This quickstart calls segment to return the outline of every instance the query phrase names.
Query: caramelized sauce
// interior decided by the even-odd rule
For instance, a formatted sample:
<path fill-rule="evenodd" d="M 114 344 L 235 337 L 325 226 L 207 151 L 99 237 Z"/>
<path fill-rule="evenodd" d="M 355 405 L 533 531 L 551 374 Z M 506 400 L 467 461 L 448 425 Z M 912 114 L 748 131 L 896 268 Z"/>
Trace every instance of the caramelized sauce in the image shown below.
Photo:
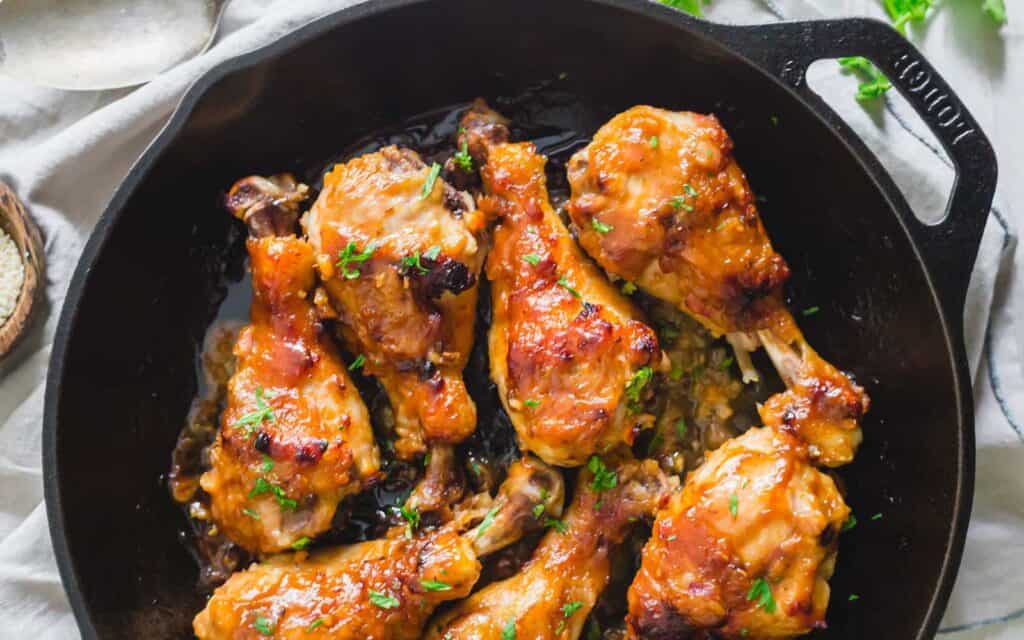
<path fill-rule="evenodd" d="M 657 458 L 666 469 L 681 474 L 699 462 L 704 450 L 752 425 L 754 402 L 769 395 L 765 384 L 742 387 L 727 360 L 730 352 L 696 323 L 654 299 L 637 292 L 632 296 L 659 330 L 663 348 L 684 373 L 656 380 L 662 388 L 649 410 L 659 416 L 658 427 L 636 444 L 637 456 Z M 226 292 L 207 332 L 203 350 L 195 355 L 199 389 L 173 455 L 168 481 L 171 496 L 183 507 L 186 524 L 180 534 L 199 566 L 199 589 L 207 593 L 255 558 L 228 541 L 207 518 L 207 497 L 198 485 L 199 476 L 207 469 L 206 450 L 216 436 L 227 381 L 234 367 L 231 351 L 237 331 L 247 321 L 252 290 L 244 265 L 244 233 L 240 223 L 231 235 L 222 284 Z M 422 474 L 422 465 L 398 462 L 391 451 L 391 415 L 387 398 L 375 381 L 356 372 L 353 376 L 371 412 L 375 433 L 382 451 L 384 479 L 340 507 L 332 529 L 315 540 L 316 547 L 350 543 L 379 537 L 398 520 L 393 506 L 402 503 Z M 486 333 L 490 323 L 490 294 L 487 281 L 482 281 L 475 344 L 463 377 L 479 412 L 476 432 L 458 448 L 472 490 L 495 490 L 510 463 L 520 456 L 512 427 L 489 376 Z M 531 140 L 548 159 L 547 176 L 552 203 L 561 212 L 569 194 L 564 163 L 589 140 L 580 129 L 600 124 L 587 122 L 577 97 L 550 84 L 515 97 L 495 99 L 491 104 L 511 119 L 513 140 Z M 322 175 L 335 164 L 394 143 L 418 151 L 426 162 L 444 163 L 456 150 L 452 144 L 466 103 L 414 116 L 395 128 L 372 132 L 321 165 L 276 168 L 298 174 L 312 189 L 311 202 L 322 184 Z M 616 564 L 617 572 L 592 614 L 593 622 L 613 638 L 625 615 L 624 593 L 638 565 L 638 556 L 647 532 L 637 532 L 636 541 Z M 481 584 L 513 574 L 529 558 L 536 536 L 488 559 Z M 688 426 L 684 433 L 677 427 L 681 418 Z M 569 490 L 576 473 L 569 470 Z M 770 367 L 760 367 L 762 374 L 770 373 Z"/>

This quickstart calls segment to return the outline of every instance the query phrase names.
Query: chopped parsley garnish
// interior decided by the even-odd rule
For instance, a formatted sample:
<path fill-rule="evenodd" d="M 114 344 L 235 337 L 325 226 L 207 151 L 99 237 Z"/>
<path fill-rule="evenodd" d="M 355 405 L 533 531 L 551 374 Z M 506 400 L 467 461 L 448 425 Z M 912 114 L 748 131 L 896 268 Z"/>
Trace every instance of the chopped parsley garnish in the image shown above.
<path fill-rule="evenodd" d="M 855 99 L 862 101 L 874 99 L 881 96 L 892 87 L 888 79 L 866 58 L 859 56 L 838 58 L 838 62 L 845 69 L 854 72 L 861 76 L 862 80 L 858 87 Z"/>
<path fill-rule="evenodd" d="M 364 355 L 360 353 L 353 361 L 348 368 L 349 371 L 355 371 L 361 369 L 365 363 L 366 359 Z"/>
<path fill-rule="evenodd" d="M 288 498 L 286 492 L 279 486 L 269 483 L 263 477 L 258 477 L 255 482 L 253 488 L 248 495 L 250 499 L 266 493 L 272 493 L 280 507 L 290 510 L 297 509 L 298 504 L 295 500 Z"/>
<path fill-rule="evenodd" d="M 617 486 L 617 473 L 608 469 L 603 461 L 596 455 L 592 455 L 587 462 L 587 468 L 595 475 L 590 483 L 591 488 L 598 492 L 609 490 Z"/>
<path fill-rule="evenodd" d="M 697 197 L 698 194 L 694 187 L 689 183 L 685 183 L 683 186 L 685 192 L 691 197 Z"/>
<path fill-rule="evenodd" d="M 431 580 L 420 580 L 420 585 L 427 591 L 432 592 L 447 591 L 452 589 L 451 585 L 444 582 Z"/>
<path fill-rule="evenodd" d="M 675 427 L 677 434 L 680 439 L 684 439 L 687 431 L 687 425 L 685 417 L 681 417 L 675 422 Z"/>
<path fill-rule="evenodd" d="M 257 387 L 254 393 L 257 409 L 244 415 L 231 425 L 235 428 L 244 428 L 250 436 L 263 421 L 275 422 L 275 418 L 271 409 L 264 400 L 264 391 L 262 387 Z M 272 395 L 266 394 L 266 398 L 272 398 Z"/>
<path fill-rule="evenodd" d="M 516 640 L 516 622 L 514 618 L 510 618 L 504 626 L 501 633 L 501 640 Z"/>
<path fill-rule="evenodd" d="M 549 496 L 548 490 L 541 488 L 540 493 L 540 501 L 532 509 L 533 516 L 538 519 L 544 514 L 546 507 L 545 503 Z"/>
<path fill-rule="evenodd" d="M 560 608 L 565 618 L 569 618 L 581 608 L 583 607 L 583 603 L 579 601 L 575 601 L 564 605 Z"/>
<path fill-rule="evenodd" d="M 531 254 L 524 255 L 522 259 L 526 262 L 534 266 L 536 266 L 541 260 L 540 256 L 536 254 L 531 253 Z"/>
<path fill-rule="evenodd" d="M 299 551 L 304 550 L 308 547 L 311 542 L 310 538 L 306 536 L 303 536 L 291 544 L 291 549 Z"/>
<path fill-rule="evenodd" d="M 355 241 L 349 241 L 343 250 L 339 251 L 339 259 L 336 265 L 340 270 L 343 277 L 347 279 L 356 279 L 362 274 L 357 268 L 349 268 L 349 264 L 360 264 L 370 259 L 376 249 L 376 244 L 373 242 L 368 243 L 362 252 L 359 251 Z"/>
<path fill-rule="evenodd" d="M 802 315 L 806 317 L 811 316 L 816 314 L 820 311 L 820 307 L 816 306 L 812 306 L 802 310 Z"/>
<path fill-rule="evenodd" d="M 429 248 L 423 253 L 423 257 L 432 261 L 437 260 L 441 252 L 441 247 L 438 245 L 434 245 Z"/>
<path fill-rule="evenodd" d="M 737 519 L 738 509 L 738 497 L 736 493 L 731 493 L 729 499 L 729 511 L 733 519 Z"/>
<path fill-rule="evenodd" d="M 873 521 L 879 520 L 883 517 L 881 513 L 874 513 L 876 514 L 872 515 L 870 519 Z"/>
<path fill-rule="evenodd" d="M 400 262 L 404 272 L 409 273 L 414 269 L 418 271 L 421 275 L 430 272 L 422 265 L 419 251 L 413 254 L 402 258 Z"/>
<path fill-rule="evenodd" d="M 476 539 L 479 539 L 484 533 L 493 523 L 498 510 L 498 506 L 494 506 L 486 513 L 483 519 L 477 528 Z"/>
<path fill-rule="evenodd" d="M 579 601 L 573 601 L 562 606 L 561 609 L 564 620 L 560 621 L 555 631 L 556 634 L 560 634 L 565 628 L 566 624 L 566 620 L 583 607 L 583 603 Z"/>
<path fill-rule="evenodd" d="M 774 613 L 776 609 L 776 603 L 772 594 L 769 583 L 763 578 L 757 578 L 752 584 L 750 589 L 747 594 L 747 601 L 756 601 L 755 608 L 761 608 L 765 611 L 770 614 Z"/>
<path fill-rule="evenodd" d="M 421 515 L 418 509 L 413 506 L 408 507 L 404 505 L 397 507 L 400 516 L 406 521 L 407 525 L 406 536 L 411 538 L 413 533 L 420 526 Z"/>
<path fill-rule="evenodd" d="M 376 606 L 383 609 L 391 609 L 396 608 L 400 605 L 400 601 L 396 598 L 388 594 L 372 590 L 369 593 L 369 598 L 371 603 Z"/>
<path fill-rule="evenodd" d="M 559 534 L 565 534 L 568 530 L 568 525 L 564 521 L 552 518 L 546 518 L 543 524 L 545 528 L 552 528 L 556 530 Z"/>
<path fill-rule="evenodd" d="M 734 361 L 734 356 L 728 356 L 719 364 L 719 369 L 723 371 L 727 371 L 732 365 Z"/>
<path fill-rule="evenodd" d="M 261 469 L 263 473 L 269 473 L 273 469 L 274 465 L 273 459 L 266 455 L 264 455 L 263 460 L 261 464 Z"/>
<path fill-rule="evenodd" d="M 531 399 L 527 399 L 522 402 L 526 407 L 533 408 L 539 407 L 541 403 L 539 400 Z"/>
<path fill-rule="evenodd" d="M 614 227 L 610 225 L 603 223 L 596 218 L 591 218 L 591 224 L 592 228 L 597 232 L 601 234 L 606 234 L 610 232 Z"/>
<path fill-rule="evenodd" d="M 633 282 L 625 281 L 621 288 L 622 293 L 626 295 L 631 295 L 637 291 L 636 285 Z"/>
<path fill-rule="evenodd" d="M 274 626 L 271 620 L 262 616 L 257 616 L 253 622 L 253 626 L 262 636 L 271 636 L 274 632 Z"/>
<path fill-rule="evenodd" d="M 683 209 L 689 212 L 693 212 L 694 208 L 691 204 L 687 203 L 685 198 L 682 196 L 675 196 L 670 200 L 672 207 L 676 210 Z"/>
<path fill-rule="evenodd" d="M 441 171 L 441 165 L 435 162 L 431 166 L 430 170 L 424 183 L 421 191 L 420 198 L 422 200 L 427 198 L 432 192 L 436 181 Z"/>
<path fill-rule="evenodd" d="M 635 372 L 625 387 L 625 392 L 628 402 L 628 407 L 631 412 L 636 413 L 642 409 L 641 402 L 641 393 L 644 388 L 650 381 L 653 375 L 652 367 L 645 366 Z"/>
<path fill-rule="evenodd" d="M 651 148 L 657 148 L 659 144 L 659 141 L 658 136 L 655 135 L 650 137 L 649 144 Z"/>
<path fill-rule="evenodd" d="M 468 152 L 468 141 L 464 138 L 461 142 L 459 151 L 454 154 L 454 162 L 461 170 L 467 173 L 471 173 L 473 170 L 473 163 L 472 158 Z M 459 132 L 464 134 L 464 129 Z"/>
<path fill-rule="evenodd" d="M 305 629 L 306 633 L 310 633 L 316 629 L 324 624 L 323 618 L 318 618 L 311 623 Z"/>
<path fill-rule="evenodd" d="M 567 279 L 563 276 L 558 279 L 557 284 L 566 289 L 574 297 L 578 299 L 582 298 L 581 294 L 568 283 Z"/>
<path fill-rule="evenodd" d="M 241 511 L 243 514 L 257 521 L 261 520 L 260 514 L 256 511 L 250 508 L 242 508 Z"/>
<path fill-rule="evenodd" d="M 850 594 L 848 597 L 848 601 L 852 602 L 860 599 L 860 596 L 857 594 Z"/>
<path fill-rule="evenodd" d="M 846 521 L 842 524 L 841 528 L 841 532 L 845 532 L 850 530 L 854 528 L 857 524 L 857 519 L 853 513 L 851 513 Z"/>

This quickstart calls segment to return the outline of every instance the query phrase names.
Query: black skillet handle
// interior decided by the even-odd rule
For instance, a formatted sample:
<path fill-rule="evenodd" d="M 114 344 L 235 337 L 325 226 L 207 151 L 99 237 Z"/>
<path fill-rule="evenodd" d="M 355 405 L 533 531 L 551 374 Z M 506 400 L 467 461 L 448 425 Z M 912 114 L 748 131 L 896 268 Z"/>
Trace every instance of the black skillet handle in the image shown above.
<path fill-rule="evenodd" d="M 908 101 L 944 147 L 956 169 L 953 191 L 945 216 L 937 224 L 924 224 L 911 214 L 905 221 L 928 266 L 938 293 L 950 318 L 960 319 L 969 280 L 993 198 L 997 176 L 996 158 L 989 141 L 965 106 L 935 69 L 926 61 L 918 50 L 889 25 L 873 19 L 847 19 L 781 23 L 748 27 L 714 25 L 716 34 L 795 90 L 829 120 L 838 121 L 838 117 L 821 98 L 807 87 L 805 77 L 808 66 L 819 59 L 862 55 L 872 61 Z"/>

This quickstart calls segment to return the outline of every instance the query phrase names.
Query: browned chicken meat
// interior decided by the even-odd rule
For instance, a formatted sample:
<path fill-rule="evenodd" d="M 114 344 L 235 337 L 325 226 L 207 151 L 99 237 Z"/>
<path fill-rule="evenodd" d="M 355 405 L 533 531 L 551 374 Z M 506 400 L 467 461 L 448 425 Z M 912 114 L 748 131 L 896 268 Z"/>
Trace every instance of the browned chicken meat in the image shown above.
<path fill-rule="evenodd" d="M 280 551 L 328 529 L 340 500 L 361 490 L 378 473 L 379 459 L 366 409 L 329 337 L 320 323 L 312 301 L 314 285 L 314 254 L 308 243 L 293 236 L 298 204 L 304 197 L 304 188 L 285 175 L 268 178 L 251 177 L 241 180 L 232 187 L 227 203 L 233 214 L 247 222 L 251 233 L 247 246 L 251 262 L 253 293 L 250 324 L 242 330 L 234 347 L 236 369 L 227 386 L 226 404 L 218 436 L 209 452 L 210 470 L 201 477 L 200 485 L 209 495 L 212 520 L 230 539 L 246 549 L 260 553 Z"/>
<path fill-rule="evenodd" d="M 753 375 L 746 352 L 763 343 L 790 391 L 778 399 L 766 423 L 796 433 L 811 445 L 811 455 L 818 462 L 832 467 L 850 462 L 862 438 L 858 422 L 869 403 L 862 388 L 818 356 L 807 343 L 782 301 L 781 286 L 790 273 L 784 259 L 773 250 L 745 176 L 732 156 L 732 141 L 715 117 L 638 105 L 614 117 L 597 132 L 591 144 L 574 155 L 567 168 L 573 196 L 568 208 L 583 247 L 605 270 L 688 312 L 716 335 L 727 334 L 748 377 Z"/>
<path fill-rule="evenodd" d="M 490 367 L 503 403 L 518 434 L 522 448 L 533 452 L 549 463 L 567 466 L 580 465 L 593 455 L 633 441 L 638 431 L 651 425 L 653 417 L 643 411 L 643 398 L 654 369 L 662 365 L 656 334 L 642 322 L 640 314 L 583 255 L 549 202 L 544 169 L 546 159 L 529 143 L 510 144 L 503 118 L 478 101 L 464 117 L 460 144 L 471 151 L 481 168 L 484 196 L 480 201 L 481 211 L 497 221 L 485 272 L 491 283 L 493 318 L 489 336 Z"/>
<path fill-rule="evenodd" d="M 660 470 L 654 461 L 625 461 L 607 466 L 596 457 L 590 468 L 580 471 L 576 497 L 563 522 L 555 522 L 523 569 L 510 578 L 487 586 L 430 622 L 425 640 L 505 640 L 509 638 L 536 640 L 573 640 L 579 637 L 589 613 L 609 580 L 612 563 L 611 554 L 638 520 L 652 516 L 670 495 L 673 484 Z"/>
<path fill-rule="evenodd" d="M 834 569 L 838 536 L 850 513 L 832 478 L 812 466 L 806 445 L 788 435 L 765 428 L 754 428 L 707 455 L 705 462 L 688 476 L 684 487 L 657 516 L 652 536 L 644 548 L 641 568 L 629 591 L 628 637 L 649 640 L 670 640 L 711 637 L 731 639 L 789 638 L 823 627 L 829 596 L 828 580 Z"/>
<path fill-rule="evenodd" d="M 513 465 L 496 498 L 486 511 L 475 503 L 472 515 L 466 514 L 436 529 L 413 532 L 412 526 L 393 528 L 386 538 L 328 550 L 281 555 L 236 574 L 214 593 L 204 610 L 194 619 L 193 629 L 200 640 L 256 639 L 270 636 L 283 639 L 382 640 L 414 640 L 420 637 L 424 626 L 438 604 L 467 596 L 481 574 L 479 558 L 519 539 L 523 534 L 542 525 L 532 514 L 537 507 L 556 516 L 561 513 L 563 491 L 561 474 L 536 460 L 524 460 Z M 463 532 L 462 523 L 475 523 L 474 527 Z"/>
<path fill-rule="evenodd" d="M 440 165 L 427 166 L 414 151 L 391 146 L 335 166 L 324 178 L 323 191 L 301 222 L 317 254 L 316 261 L 332 312 L 338 317 L 346 347 L 357 355 L 357 364 L 380 381 L 391 402 L 398 439 L 394 448 L 404 460 L 425 452 L 429 443 L 457 443 L 475 430 L 476 410 L 462 380 L 462 370 L 468 358 L 473 340 L 478 275 L 483 261 L 483 220 L 469 195 L 455 190 L 439 177 Z"/>

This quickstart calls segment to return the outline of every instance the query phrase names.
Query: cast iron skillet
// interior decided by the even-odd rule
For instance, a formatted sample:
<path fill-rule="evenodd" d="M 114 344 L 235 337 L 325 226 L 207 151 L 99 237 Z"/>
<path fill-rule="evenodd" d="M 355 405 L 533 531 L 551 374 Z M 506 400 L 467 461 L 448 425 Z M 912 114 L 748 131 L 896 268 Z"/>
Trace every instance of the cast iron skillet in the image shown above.
<path fill-rule="evenodd" d="M 482 96 L 511 95 L 562 72 L 583 106 L 552 116 L 588 134 L 614 113 L 637 103 L 717 113 L 735 139 L 739 159 L 758 193 L 767 196 L 766 225 L 794 271 L 794 290 L 803 302 L 822 306 L 821 314 L 803 322 L 811 340 L 827 358 L 852 370 L 871 393 L 874 408 L 864 426 L 866 441 L 856 462 L 841 472 L 861 525 L 844 536 L 825 638 L 925 638 L 934 635 L 956 573 L 970 510 L 974 452 L 970 387 L 961 335 L 965 291 L 995 186 L 996 164 L 989 143 L 961 102 L 916 50 L 885 24 L 861 19 L 739 27 L 710 24 L 641 0 L 520 0 L 513 2 L 386 0 L 359 5 L 314 22 L 276 43 L 215 67 L 192 87 L 168 125 L 133 168 L 97 226 L 71 283 L 55 342 L 47 388 L 44 439 L 45 485 L 52 539 L 67 593 L 85 638 L 189 638 L 191 617 L 204 603 L 195 589 L 196 569 L 178 535 L 184 524 L 161 479 L 195 387 L 194 352 L 224 291 L 225 252 L 238 244 L 227 216 L 217 211 L 216 196 L 235 179 L 248 173 L 316 166 L 372 129 L 401 121 L 403 117 Z M 934 227 L 917 222 L 897 188 L 870 152 L 804 83 L 805 69 L 818 58 L 865 54 L 883 70 L 936 134 L 958 169 L 948 215 Z"/>

